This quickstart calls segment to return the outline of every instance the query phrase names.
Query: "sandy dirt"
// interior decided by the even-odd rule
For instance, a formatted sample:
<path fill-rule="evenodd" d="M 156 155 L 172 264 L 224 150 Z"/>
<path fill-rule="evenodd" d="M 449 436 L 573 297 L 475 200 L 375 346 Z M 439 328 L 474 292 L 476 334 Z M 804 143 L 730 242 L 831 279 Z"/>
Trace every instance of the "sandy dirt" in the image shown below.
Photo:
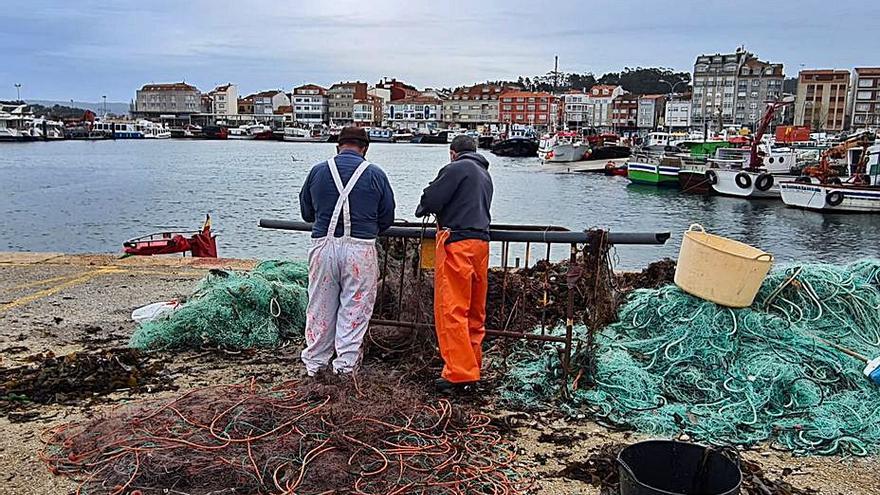
<path fill-rule="evenodd" d="M 0 367 L 8 368 L 25 364 L 27 356 L 48 351 L 61 354 L 73 351 L 124 346 L 135 326 L 128 317 L 138 306 L 188 293 L 197 280 L 212 266 L 243 268 L 253 267 L 253 262 L 230 260 L 207 261 L 176 258 L 114 260 L 111 256 L 12 255 L 0 253 Z M 506 436 L 518 446 L 521 467 L 537 477 L 536 493 L 552 494 L 597 494 L 600 490 L 583 482 L 557 476 L 568 463 L 585 459 L 595 450 L 608 443 L 629 443 L 645 438 L 635 434 L 610 430 L 587 420 L 564 421 L 558 413 L 528 414 L 491 409 L 486 412 L 511 427 Z M 70 405 L 46 405 L 30 410 L 37 417 L 21 419 L 0 416 L 0 494 L 67 494 L 76 487 L 68 479 L 52 475 L 36 455 L 41 448 L 40 433 L 60 423 L 87 418 L 114 405 L 139 398 L 173 396 L 176 390 L 138 392 L 122 391 Z M 267 383 L 277 383 L 300 374 L 297 349 L 290 348 L 247 355 L 225 355 L 214 351 L 192 352 L 165 355 L 165 373 L 179 391 L 214 383 L 237 383 L 253 377 Z M 759 446 L 744 453 L 745 457 L 759 463 L 771 479 L 782 478 L 798 488 L 811 488 L 822 494 L 880 494 L 879 464 L 877 458 L 795 457 Z"/>

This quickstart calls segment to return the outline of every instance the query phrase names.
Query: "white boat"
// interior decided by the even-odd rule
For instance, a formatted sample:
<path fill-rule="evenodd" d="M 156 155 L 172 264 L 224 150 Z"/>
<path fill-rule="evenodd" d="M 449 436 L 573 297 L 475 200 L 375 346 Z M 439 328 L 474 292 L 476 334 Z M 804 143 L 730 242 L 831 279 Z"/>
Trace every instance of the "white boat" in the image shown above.
<path fill-rule="evenodd" d="M 114 139 L 144 139 L 144 133 L 137 128 L 137 122 L 118 120 L 96 120 L 92 126 L 92 131 L 109 135 Z"/>
<path fill-rule="evenodd" d="M 372 128 L 367 132 L 371 142 L 393 142 L 394 138 L 394 133 L 391 129 L 377 128 Z"/>
<path fill-rule="evenodd" d="M 545 136 L 539 144 L 538 154 L 544 162 L 574 162 L 584 160 L 590 149 L 589 145 L 581 139 L 577 133 L 568 131 L 561 131 L 553 135 Z"/>
<path fill-rule="evenodd" d="M 709 160 L 711 168 L 705 172 L 714 191 L 720 194 L 728 196 L 750 198 L 780 198 L 781 194 L 779 186 L 780 182 L 793 180 L 798 176 L 795 172 L 797 165 L 797 154 L 792 150 L 785 150 L 769 149 L 762 158 L 761 167 L 751 168 L 746 167 L 749 160 L 749 149 L 743 149 L 721 148 L 716 151 L 716 157 Z"/>
<path fill-rule="evenodd" d="M 136 129 L 142 133 L 144 139 L 167 139 L 171 137 L 171 131 L 162 125 L 147 120 L 141 119 L 136 122 Z"/>
<path fill-rule="evenodd" d="M 27 105 L 15 103 L 0 103 L 0 141 L 26 141 L 32 139 L 31 132 L 33 116 L 27 112 Z"/>
<path fill-rule="evenodd" d="M 31 127 L 30 134 L 32 138 L 42 140 L 59 140 L 64 139 L 64 126 L 62 122 L 50 120 L 41 117 L 34 119 L 31 123 Z"/>
<path fill-rule="evenodd" d="M 865 170 L 866 174 L 861 176 L 863 182 L 867 183 L 856 184 L 856 175 L 839 184 L 821 183 L 815 178 L 802 177 L 790 182 L 784 182 L 780 185 L 782 201 L 788 206 L 816 211 L 829 212 L 880 213 L 880 145 L 873 145 L 868 148 Z"/>
<path fill-rule="evenodd" d="M 262 124 L 245 124 L 235 128 L 230 128 L 228 132 L 228 139 L 255 139 L 256 135 L 259 134 L 264 133 L 268 128 Z"/>

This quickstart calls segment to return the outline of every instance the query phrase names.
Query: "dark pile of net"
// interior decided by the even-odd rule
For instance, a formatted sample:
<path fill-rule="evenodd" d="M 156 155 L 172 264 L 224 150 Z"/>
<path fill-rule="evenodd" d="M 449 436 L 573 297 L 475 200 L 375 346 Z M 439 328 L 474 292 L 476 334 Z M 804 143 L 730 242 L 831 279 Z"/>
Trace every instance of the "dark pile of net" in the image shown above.
<path fill-rule="evenodd" d="M 213 270 L 199 282 L 193 293 L 180 308 L 164 317 L 141 324 L 130 338 L 129 346 L 144 350 L 213 347 L 233 349 L 268 348 L 277 347 L 287 340 L 302 340 L 306 318 L 308 274 L 308 266 L 306 262 L 263 261 L 250 272 Z"/>
<path fill-rule="evenodd" d="M 674 286 L 634 291 L 619 313 L 619 321 L 597 332 L 594 349 L 583 346 L 572 362 L 591 362 L 594 368 L 586 375 L 572 369 L 565 406 L 572 412 L 587 413 L 600 421 L 625 426 L 648 434 L 668 436 L 683 433 L 710 444 L 751 444 L 768 441 L 772 447 L 800 453 L 869 455 L 880 451 L 880 389 L 862 375 L 865 364 L 817 340 L 817 336 L 872 358 L 880 354 L 880 260 L 864 260 L 847 265 L 809 264 L 776 268 L 768 275 L 752 307 L 732 310 L 689 295 Z M 527 350 L 507 358 L 511 366 L 501 395 L 511 404 L 531 408 L 559 398 L 561 370 L 555 350 L 549 347 L 538 353 Z M 575 329 L 579 343 L 588 342 L 589 332 L 582 326 Z"/>
<path fill-rule="evenodd" d="M 514 451 L 484 415 L 468 413 L 447 401 L 426 402 L 423 396 L 378 374 L 356 380 L 331 377 L 306 383 L 288 382 L 269 389 L 253 383 L 216 386 L 193 390 L 176 398 L 135 403 L 115 409 L 92 420 L 58 426 L 44 433 L 42 458 L 53 473 L 77 480 L 81 493 L 227 493 L 350 493 L 365 494 L 424 493 L 513 494 L 526 492 L 530 484 L 514 466 Z"/>

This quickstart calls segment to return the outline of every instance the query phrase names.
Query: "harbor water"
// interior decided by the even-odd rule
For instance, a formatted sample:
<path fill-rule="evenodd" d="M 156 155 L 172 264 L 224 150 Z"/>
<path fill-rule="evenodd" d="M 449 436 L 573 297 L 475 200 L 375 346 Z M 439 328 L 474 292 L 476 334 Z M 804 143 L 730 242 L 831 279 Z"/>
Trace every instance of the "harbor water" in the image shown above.
<path fill-rule="evenodd" d="M 160 141 L 122 140 L 94 142 L 12 143 L 0 146 L 0 251 L 119 252 L 125 239 L 173 228 L 192 230 L 200 226 L 205 213 L 211 214 L 221 256 L 247 258 L 305 258 L 308 242 L 308 234 L 258 229 L 259 218 L 300 220 L 297 195 L 310 166 L 334 154 L 334 144 L 240 141 L 167 140 Z M 822 214 L 786 208 L 780 201 L 698 196 L 646 186 L 630 185 L 626 178 L 582 173 L 565 173 L 564 163 L 543 168 L 538 159 L 499 158 L 487 153 L 495 186 L 493 221 L 503 223 L 558 225 L 577 230 L 599 227 L 622 232 L 673 232 L 666 246 L 621 246 L 616 249 L 619 269 L 638 268 L 658 259 L 677 255 L 682 233 L 692 223 L 700 223 L 711 232 L 748 243 L 774 254 L 778 262 L 824 261 L 839 262 L 859 257 L 880 255 L 880 232 L 877 215 Z M 397 218 L 412 220 L 422 189 L 448 160 L 447 146 L 375 143 L 370 149 L 367 158 L 385 168 L 397 197 Z"/>

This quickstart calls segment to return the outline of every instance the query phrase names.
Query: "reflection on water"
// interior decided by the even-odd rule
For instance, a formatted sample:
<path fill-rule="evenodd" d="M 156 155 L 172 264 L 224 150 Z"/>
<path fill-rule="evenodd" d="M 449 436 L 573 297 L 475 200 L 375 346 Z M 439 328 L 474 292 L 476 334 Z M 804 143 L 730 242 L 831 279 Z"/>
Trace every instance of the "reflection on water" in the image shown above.
<path fill-rule="evenodd" d="M 196 228 L 205 212 L 213 214 L 221 256 L 246 257 L 304 257 L 308 239 L 304 234 L 262 230 L 256 227 L 260 217 L 299 219 L 297 193 L 311 165 L 334 153 L 332 144 L 237 141 L 170 141 L 22 143 L 0 145 L 0 250 L 91 252 L 118 252 L 124 239 L 169 227 Z M 676 256 L 682 232 L 692 223 L 702 224 L 710 231 L 752 244 L 773 253 L 780 261 L 843 261 L 860 256 L 878 256 L 880 218 L 868 215 L 828 215 L 785 208 L 780 201 L 750 201 L 734 198 L 683 195 L 676 190 L 629 184 L 625 178 L 593 174 L 542 172 L 539 160 L 500 158 L 489 155 L 496 193 L 492 216 L 496 222 L 562 225 L 576 230 L 600 227 L 620 231 L 672 231 L 674 236 L 666 246 L 623 246 L 616 249 L 622 267 L 636 267 L 665 256 Z M 373 144 L 367 158 L 386 169 L 398 199 L 398 218 L 411 220 L 422 189 L 449 157 L 445 145 Z"/>

